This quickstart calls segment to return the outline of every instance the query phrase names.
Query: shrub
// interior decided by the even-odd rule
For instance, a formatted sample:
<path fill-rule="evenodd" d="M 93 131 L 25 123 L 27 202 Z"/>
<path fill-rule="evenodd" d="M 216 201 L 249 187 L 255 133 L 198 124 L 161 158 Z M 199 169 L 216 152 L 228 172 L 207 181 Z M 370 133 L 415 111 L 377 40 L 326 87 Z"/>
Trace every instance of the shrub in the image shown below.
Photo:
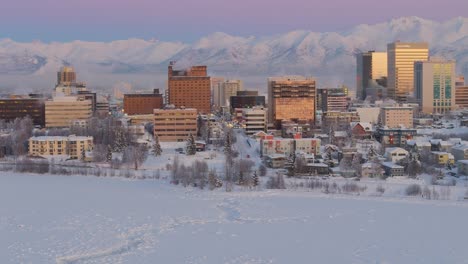
<path fill-rule="evenodd" d="M 405 194 L 408 196 L 414 196 L 421 195 L 422 191 L 422 189 L 420 185 L 416 184 L 410 184 L 405 190 Z"/>

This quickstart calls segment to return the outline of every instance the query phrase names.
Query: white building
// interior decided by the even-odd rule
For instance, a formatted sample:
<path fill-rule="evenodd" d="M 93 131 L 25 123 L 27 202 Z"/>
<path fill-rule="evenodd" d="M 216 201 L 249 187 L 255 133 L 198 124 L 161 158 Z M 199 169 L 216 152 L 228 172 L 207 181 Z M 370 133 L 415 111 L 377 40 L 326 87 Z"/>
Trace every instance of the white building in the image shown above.
<path fill-rule="evenodd" d="M 253 108 L 248 108 L 242 109 L 242 114 L 243 126 L 247 135 L 251 136 L 258 132 L 262 131 L 266 131 L 267 125 L 267 109 L 262 107 L 255 107 Z"/>
<path fill-rule="evenodd" d="M 389 161 L 395 163 L 405 158 L 409 155 L 409 152 L 402 148 L 396 147 L 392 147 L 390 148 L 386 148 L 385 151 L 384 157 Z"/>
<path fill-rule="evenodd" d="M 243 84 L 241 80 L 227 80 L 218 83 L 217 91 L 214 104 L 219 107 L 228 106 L 230 105 L 230 97 L 232 96 L 236 96 L 238 91 L 242 91 L 243 89 Z"/>

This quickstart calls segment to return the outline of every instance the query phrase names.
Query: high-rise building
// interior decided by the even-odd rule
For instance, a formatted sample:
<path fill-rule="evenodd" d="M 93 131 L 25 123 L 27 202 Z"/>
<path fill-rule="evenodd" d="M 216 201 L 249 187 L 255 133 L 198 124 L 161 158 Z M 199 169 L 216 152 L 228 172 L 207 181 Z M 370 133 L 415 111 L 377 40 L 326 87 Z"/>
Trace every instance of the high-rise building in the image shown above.
<path fill-rule="evenodd" d="M 278 127 L 282 120 L 305 120 L 309 122 L 315 122 L 315 113 L 316 107 L 315 103 L 316 89 L 316 82 L 313 78 L 298 76 L 287 76 L 283 77 L 272 77 L 268 79 L 268 98 L 269 122 L 274 124 Z"/>
<path fill-rule="evenodd" d="M 449 61 L 438 59 L 432 59 L 429 61 L 425 61 L 415 62 L 414 67 L 414 82 L 416 93 L 416 98 L 420 106 L 420 110 L 424 113 L 431 114 L 444 114 L 454 109 L 455 105 L 455 81 L 456 77 L 455 70 L 455 61 Z"/>
<path fill-rule="evenodd" d="M 265 96 L 260 96 L 258 95 L 258 91 L 238 91 L 236 95 L 230 97 L 230 102 L 231 112 L 232 112 L 237 108 L 251 108 L 257 106 L 265 106 Z"/>
<path fill-rule="evenodd" d="M 362 100 L 365 100 L 367 96 L 367 89 L 378 85 L 382 87 L 387 87 L 387 52 L 382 52 L 369 51 L 356 54 L 357 72 L 357 78 L 356 76 L 357 84 L 356 89 L 357 93 L 357 97 Z"/>
<path fill-rule="evenodd" d="M 51 101 L 45 101 L 45 124 L 47 128 L 60 128 L 67 127 L 71 126 L 73 121 L 80 120 L 87 120 L 92 117 L 93 113 L 92 108 L 92 101 L 83 99 L 76 96 L 62 96 L 58 97 L 54 97 Z"/>
<path fill-rule="evenodd" d="M 210 78 L 207 74 L 207 66 L 193 66 L 186 70 L 173 70 L 173 63 L 171 63 L 168 68 L 168 87 L 169 103 L 178 108 L 183 107 L 197 109 L 198 113 L 202 113 L 206 114 L 210 113 L 211 105 L 211 85 Z"/>
<path fill-rule="evenodd" d="M 219 107 L 228 106 L 230 105 L 230 97 L 232 96 L 236 96 L 238 91 L 242 91 L 243 89 L 243 84 L 241 80 L 227 80 L 218 84 L 218 89 L 217 96 L 218 94 L 217 102 L 215 102 L 215 105 Z"/>
<path fill-rule="evenodd" d="M 12 121 L 17 118 L 23 118 L 27 116 L 31 117 L 35 126 L 39 126 L 44 127 L 45 123 L 45 105 L 44 103 L 45 99 L 41 98 L 19 97 L 12 97 L 8 98 L 0 98 L 0 119 L 7 121 Z"/>
<path fill-rule="evenodd" d="M 427 61 L 428 59 L 429 52 L 427 43 L 411 43 L 395 42 L 387 45 L 388 80 L 387 78 L 388 95 L 387 96 L 400 102 L 406 102 L 409 97 L 414 97 L 414 62 L 419 61 Z"/>
<path fill-rule="evenodd" d="M 153 109 L 159 109 L 163 107 L 163 95 L 159 93 L 159 89 L 154 89 L 152 93 L 140 93 L 124 94 L 124 106 L 123 111 L 128 115 L 138 115 L 153 114 Z"/>
<path fill-rule="evenodd" d="M 158 136 L 160 141 L 167 142 L 173 142 L 184 141 L 188 139 L 190 135 L 197 136 L 197 109 L 154 109 L 154 134 Z"/>
<path fill-rule="evenodd" d="M 74 83 L 76 83 L 76 73 L 73 67 L 67 66 L 63 66 L 57 74 L 57 86 L 63 85 L 64 86 L 69 86 Z"/>
<path fill-rule="evenodd" d="M 382 107 L 381 109 L 380 118 L 383 126 L 389 128 L 413 128 L 413 113 L 414 109 L 409 106 L 396 106 L 392 107 Z"/>
<path fill-rule="evenodd" d="M 220 83 L 224 82 L 224 78 L 222 77 L 212 77 L 210 78 L 211 82 L 211 99 L 212 99 L 211 103 L 214 108 L 214 109 L 218 109 L 220 107 L 219 102 L 220 101 L 219 86 Z"/>
<path fill-rule="evenodd" d="M 457 76 L 455 85 L 457 86 L 455 87 L 465 86 L 465 80 L 464 76 Z"/>
<path fill-rule="evenodd" d="M 348 107 L 348 98 L 343 88 L 317 88 L 317 109 L 323 110 L 321 112 L 334 111 L 346 111 Z"/>

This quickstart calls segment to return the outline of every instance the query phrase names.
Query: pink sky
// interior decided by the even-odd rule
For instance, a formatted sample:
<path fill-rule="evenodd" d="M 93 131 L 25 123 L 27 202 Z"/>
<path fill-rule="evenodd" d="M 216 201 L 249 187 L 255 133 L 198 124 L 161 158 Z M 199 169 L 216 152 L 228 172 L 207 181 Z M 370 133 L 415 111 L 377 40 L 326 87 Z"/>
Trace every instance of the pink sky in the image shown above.
<path fill-rule="evenodd" d="M 406 16 L 418 16 L 442 21 L 453 17 L 466 15 L 468 8 L 468 0 L 447 0 L 443 1 L 425 0 L 396 0 L 390 1 L 352 0 L 328 0 L 324 1 L 302 0 L 238 0 L 234 1 L 214 0 L 76 0 L 5 0 L 0 9 L 0 38 L 8 37 L 22 41 L 29 41 L 33 39 L 64 41 L 76 39 L 91 40 L 101 40 L 124 39 L 133 37 L 172 40 L 191 41 L 209 33 L 220 31 L 231 34 L 248 35 L 264 35 L 283 32 L 296 29 L 303 29 L 315 31 L 329 31 L 344 30 L 361 23 L 371 24 L 388 20 L 392 18 Z"/>

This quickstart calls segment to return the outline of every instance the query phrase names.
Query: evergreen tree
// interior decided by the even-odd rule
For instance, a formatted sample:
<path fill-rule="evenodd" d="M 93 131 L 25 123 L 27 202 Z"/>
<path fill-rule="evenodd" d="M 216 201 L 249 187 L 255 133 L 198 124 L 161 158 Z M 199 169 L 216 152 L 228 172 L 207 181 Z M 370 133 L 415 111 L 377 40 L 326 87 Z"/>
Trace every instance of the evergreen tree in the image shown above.
<path fill-rule="evenodd" d="M 110 145 L 108 145 L 107 148 L 106 160 L 107 162 L 111 162 L 112 160 L 112 149 Z"/>
<path fill-rule="evenodd" d="M 372 161 L 374 158 L 378 156 L 377 153 L 376 149 L 375 149 L 374 145 L 371 145 L 368 151 L 367 155 L 367 159 L 368 161 Z"/>
<path fill-rule="evenodd" d="M 83 161 L 85 161 L 86 157 L 86 153 L 84 148 L 82 148 L 80 156 L 80 159 Z"/>
<path fill-rule="evenodd" d="M 335 132 L 333 126 L 331 126 L 329 132 L 329 144 L 334 145 L 335 143 Z"/>
<path fill-rule="evenodd" d="M 160 156 L 162 153 L 162 149 L 160 144 L 158 135 L 155 135 L 155 141 L 153 145 L 153 149 L 152 154 L 155 156 Z"/>
<path fill-rule="evenodd" d="M 232 157 L 232 138 L 231 138 L 232 136 L 230 132 L 231 131 L 227 131 L 226 133 L 224 145 L 224 152 L 226 156 Z"/>
<path fill-rule="evenodd" d="M 195 155 L 196 153 L 196 144 L 193 136 L 192 133 L 189 137 L 188 141 L 187 139 L 186 154 L 189 155 Z"/>
<path fill-rule="evenodd" d="M 327 145 L 325 149 L 325 153 L 324 162 L 326 164 L 331 168 L 335 167 L 335 163 L 333 159 L 332 154 L 334 150 L 334 147 L 331 145 Z"/>
<path fill-rule="evenodd" d="M 288 159 L 285 165 L 285 169 L 286 168 L 288 172 L 288 176 L 292 177 L 293 176 L 295 175 L 296 167 L 296 157 L 295 153 L 291 153 L 291 154 Z"/>
<path fill-rule="evenodd" d="M 252 178 L 252 184 L 255 188 L 256 187 L 259 185 L 259 178 L 256 171 L 254 171 Z"/>
<path fill-rule="evenodd" d="M 245 183 L 244 174 L 242 171 L 240 172 L 239 173 L 238 185 L 244 185 Z"/>
<path fill-rule="evenodd" d="M 362 175 L 361 157 L 360 156 L 358 153 L 355 153 L 353 156 L 352 164 L 351 165 L 355 172 L 356 177 L 361 177 Z"/>

